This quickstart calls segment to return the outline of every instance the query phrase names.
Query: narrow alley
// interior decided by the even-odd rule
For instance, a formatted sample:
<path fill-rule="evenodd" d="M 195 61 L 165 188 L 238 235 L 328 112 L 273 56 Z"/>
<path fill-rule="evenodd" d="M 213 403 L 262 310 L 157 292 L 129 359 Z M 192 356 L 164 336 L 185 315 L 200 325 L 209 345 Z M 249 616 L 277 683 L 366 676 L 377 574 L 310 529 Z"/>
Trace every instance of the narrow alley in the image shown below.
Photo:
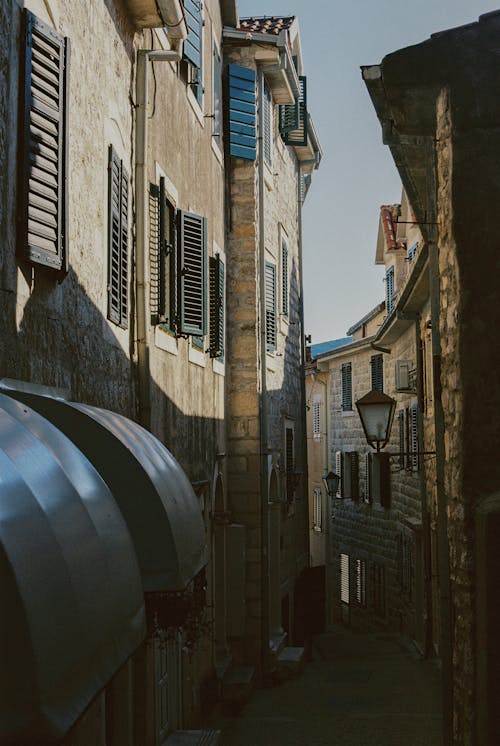
<path fill-rule="evenodd" d="M 255 691 L 250 700 L 238 715 L 232 716 L 216 712 L 210 727 L 221 729 L 223 746 L 372 746 L 431 746 L 441 744 L 441 728 L 439 670 L 433 662 L 420 660 L 413 649 L 405 646 L 397 635 L 361 634 L 338 628 L 333 632 L 317 636 L 313 642 L 311 659 L 307 662 L 303 673 L 274 688 Z"/>

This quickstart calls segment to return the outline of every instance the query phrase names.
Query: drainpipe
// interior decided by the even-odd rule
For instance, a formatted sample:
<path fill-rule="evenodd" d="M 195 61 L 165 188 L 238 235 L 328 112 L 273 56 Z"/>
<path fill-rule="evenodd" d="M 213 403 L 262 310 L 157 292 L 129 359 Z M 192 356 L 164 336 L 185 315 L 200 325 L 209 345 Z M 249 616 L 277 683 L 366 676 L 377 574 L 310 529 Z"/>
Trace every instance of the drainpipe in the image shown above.
<path fill-rule="evenodd" d="M 269 670 L 269 559 L 268 544 L 269 540 L 268 517 L 268 484 L 269 478 L 268 455 L 269 451 L 268 440 L 267 392 L 266 349 L 266 334 L 265 277 L 265 235 L 264 212 L 265 193 L 264 174 L 264 115 L 263 111 L 264 89 L 264 78 L 263 71 L 259 69 L 257 78 L 259 115 L 258 161 L 259 191 L 258 197 L 259 211 L 259 263 L 260 281 L 259 285 L 260 299 L 260 331 L 261 373 L 260 418 L 260 461 L 261 465 L 260 476 L 261 503 L 260 507 L 261 533 L 261 662 L 262 675 L 264 679 Z"/>
<path fill-rule="evenodd" d="M 150 394 L 149 351 L 147 335 L 148 282 L 146 272 L 147 221 L 146 217 L 147 191 L 148 111 L 148 83 L 149 61 L 176 62 L 182 58 L 182 39 L 172 39 L 173 48 L 169 51 L 140 49 L 137 54 L 136 97 L 135 179 L 136 241 L 136 268 L 135 272 L 137 355 L 139 422 L 149 430 L 151 413 Z"/>

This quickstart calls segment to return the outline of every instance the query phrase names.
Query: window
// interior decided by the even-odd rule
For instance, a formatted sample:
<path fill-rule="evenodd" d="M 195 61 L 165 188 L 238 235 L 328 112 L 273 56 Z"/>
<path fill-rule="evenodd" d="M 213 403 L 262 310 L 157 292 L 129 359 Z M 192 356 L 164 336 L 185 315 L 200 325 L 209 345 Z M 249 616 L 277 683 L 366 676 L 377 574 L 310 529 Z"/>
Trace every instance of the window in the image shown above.
<path fill-rule="evenodd" d="M 392 310 L 394 306 L 394 268 L 392 265 L 386 272 L 386 278 L 385 276 L 386 286 L 386 314 L 388 315 Z"/>
<path fill-rule="evenodd" d="M 299 76 L 299 94 L 295 104 L 280 106 L 280 131 L 285 143 L 294 146 L 303 146 L 307 145 L 308 131 L 307 92 L 307 82 L 305 76 Z"/>
<path fill-rule="evenodd" d="M 378 391 L 383 392 L 383 358 L 382 354 L 378 354 L 371 357 L 371 388 Z"/>
<path fill-rule="evenodd" d="M 108 159 L 108 318 L 123 328 L 127 328 L 128 321 L 128 175 L 121 160 L 112 146 L 110 144 Z"/>
<path fill-rule="evenodd" d="M 188 35 L 183 46 L 183 56 L 190 66 L 190 78 L 189 82 L 196 98 L 201 107 L 203 96 L 203 73 L 202 69 L 203 57 L 203 33 L 202 4 L 200 0 L 184 0 L 184 6 L 185 18 L 188 31 Z"/>
<path fill-rule="evenodd" d="M 271 93 L 267 83 L 264 80 L 263 107 L 263 143 L 264 159 L 268 166 L 272 166 L 272 139 L 273 107 Z"/>
<path fill-rule="evenodd" d="M 321 439 L 321 400 L 315 399 L 312 403 L 312 424 L 313 440 L 318 441 Z"/>
<path fill-rule="evenodd" d="M 386 605 L 385 594 L 385 569 L 383 565 L 377 563 L 373 563 L 372 568 L 372 603 L 375 613 L 381 616 L 385 616 Z"/>
<path fill-rule="evenodd" d="M 214 141 L 219 145 L 221 144 L 222 124 L 221 91 L 221 62 L 220 53 L 215 43 L 214 42 L 213 49 L 213 129 L 212 133 Z"/>
<path fill-rule="evenodd" d="M 288 504 L 293 501 L 294 493 L 294 472 L 295 468 L 294 445 L 294 431 L 293 426 L 285 426 L 285 458 L 286 480 L 286 492 Z"/>
<path fill-rule="evenodd" d="M 357 604 L 362 606 L 366 606 L 366 560 L 357 559 L 355 565 L 355 569 L 356 575 L 355 579 L 356 583 L 356 600 Z"/>
<path fill-rule="evenodd" d="M 256 160 L 256 104 L 255 87 L 256 75 L 254 70 L 232 64 L 228 64 L 228 73 L 229 94 L 228 103 L 229 149 L 230 156 L 252 160 Z"/>
<path fill-rule="evenodd" d="M 69 40 L 62 37 L 25 9 L 23 18 L 24 26 L 24 92 L 21 96 L 22 102 L 20 145 L 21 162 L 19 186 L 19 224 L 18 243 L 19 251 L 25 259 L 65 273 L 68 269 L 67 240 L 67 190 L 66 186 L 68 97 L 67 90 Z"/>
<path fill-rule="evenodd" d="M 210 337 L 210 343 L 209 348 L 211 357 L 223 361 L 224 357 L 225 313 L 225 269 L 224 264 L 217 253 L 216 256 L 210 258 L 210 327 L 209 331 Z"/>
<path fill-rule="evenodd" d="M 276 266 L 269 262 L 265 262 L 265 308 L 266 316 L 265 320 L 266 326 L 266 347 L 268 352 L 272 352 L 276 350 L 277 344 L 276 317 Z"/>
<path fill-rule="evenodd" d="M 153 324 L 161 323 L 165 330 L 175 334 L 177 330 L 178 320 L 177 273 L 177 254 L 176 209 L 167 196 L 165 178 L 161 176 L 159 186 L 151 183 L 150 188 L 149 210 L 150 218 L 150 297 L 152 320 Z"/>
<path fill-rule="evenodd" d="M 342 411 L 352 411 L 352 372 L 351 363 L 342 364 L 341 371 L 342 399 Z"/>
<path fill-rule="evenodd" d="M 322 532 L 322 518 L 323 506 L 322 491 L 320 487 L 315 487 L 313 491 L 313 530 L 317 532 Z"/>
<path fill-rule="evenodd" d="M 289 290 L 288 267 L 288 246 L 286 241 L 283 237 L 281 244 L 281 270 L 282 280 L 281 309 L 283 317 L 288 317 L 289 313 Z"/>
<path fill-rule="evenodd" d="M 408 262 L 410 263 L 414 261 L 418 247 L 418 242 L 416 242 L 409 248 L 407 254 Z"/>

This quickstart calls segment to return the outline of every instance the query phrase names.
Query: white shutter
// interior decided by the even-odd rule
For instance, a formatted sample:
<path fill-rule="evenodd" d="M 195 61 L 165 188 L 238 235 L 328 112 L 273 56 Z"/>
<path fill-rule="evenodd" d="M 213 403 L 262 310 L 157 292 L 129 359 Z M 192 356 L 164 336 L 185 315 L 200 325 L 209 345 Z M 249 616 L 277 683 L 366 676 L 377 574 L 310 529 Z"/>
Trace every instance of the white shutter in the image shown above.
<path fill-rule="evenodd" d="M 339 482 L 338 489 L 335 497 L 342 498 L 342 459 L 343 455 L 341 451 L 337 451 L 335 455 L 335 473 L 340 477 Z"/>
<path fill-rule="evenodd" d="M 341 553 L 340 556 L 340 599 L 342 603 L 349 604 L 350 600 L 349 577 L 349 555 Z"/>

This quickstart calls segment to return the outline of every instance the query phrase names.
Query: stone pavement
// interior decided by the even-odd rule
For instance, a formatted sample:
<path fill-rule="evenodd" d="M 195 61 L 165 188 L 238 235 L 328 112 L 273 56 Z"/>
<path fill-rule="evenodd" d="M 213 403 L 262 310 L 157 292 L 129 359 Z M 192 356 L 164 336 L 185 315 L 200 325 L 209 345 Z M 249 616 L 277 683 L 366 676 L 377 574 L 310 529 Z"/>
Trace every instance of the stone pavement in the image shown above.
<path fill-rule="evenodd" d="M 302 674 L 276 687 L 256 690 L 239 715 L 230 716 L 218 710 L 213 715 L 209 726 L 222 729 L 222 746 L 421 746 L 437 746 L 441 744 L 441 713 L 440 674 L 435 662 L 420 660 L 416 653 L 393 635 L 357 633 L 342 629 L 314 637 L 311 657 Z"/>

